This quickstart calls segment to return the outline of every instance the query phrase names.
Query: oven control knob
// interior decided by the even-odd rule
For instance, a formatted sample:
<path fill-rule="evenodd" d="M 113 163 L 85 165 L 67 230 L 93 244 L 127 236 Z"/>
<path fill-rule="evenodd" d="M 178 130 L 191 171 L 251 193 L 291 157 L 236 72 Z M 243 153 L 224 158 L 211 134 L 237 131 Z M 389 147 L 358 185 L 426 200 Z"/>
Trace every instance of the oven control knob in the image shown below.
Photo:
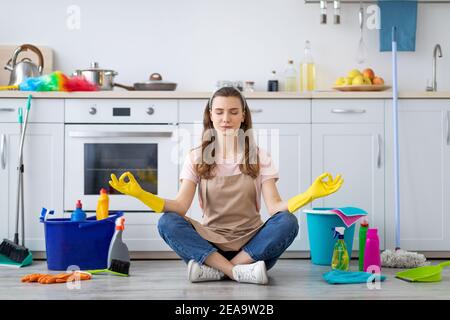
<path fill-rule="evenodd" d="M 92 115 L 95 115 L 97 112 L 96 108 L 92 107 L 89 109 L 89 113 Z"/>
<path fill-rule="evenodd" d="M 155 112 L 153 107 L 149 107 L 148 109 L 147 107 L 147 114 L 151 115 L 155 113 L 153 112 Z"/>

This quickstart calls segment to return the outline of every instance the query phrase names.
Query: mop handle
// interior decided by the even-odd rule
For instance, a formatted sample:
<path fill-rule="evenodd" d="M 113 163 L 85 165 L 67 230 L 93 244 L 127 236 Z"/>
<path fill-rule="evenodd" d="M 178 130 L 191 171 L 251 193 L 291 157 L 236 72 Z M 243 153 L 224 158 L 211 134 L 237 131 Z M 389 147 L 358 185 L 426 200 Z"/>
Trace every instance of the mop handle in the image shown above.
<path fill-rule="evenodd" d="M 398 130 L 398 98 L 397 75 L 397 53 L 396 30 L 395 25 L 392 29 L 392 69 L 393 77 L 393 114 L 394 136 L 394 174 L 395 180 L 394 184 L 395 190 L 395 220 L 396 230 L 395 235 L 396 249 L 400 248 L 400 205 L 399 182 L 399 153 Z"/>
<path fill-rule="evenodd" d="M 31 106 L 31 97 L 32 99 L 31 93 L 29 96 L 28 94 L 27 107 L 25 114 L 25 119 L 23 129 L 21 133 L 20 143 L 19 156 L 19 162 L 21 166 L 22 164 L 22 158 L 23 148 L 25 136 L 28 120 L 29 111 Z"/>

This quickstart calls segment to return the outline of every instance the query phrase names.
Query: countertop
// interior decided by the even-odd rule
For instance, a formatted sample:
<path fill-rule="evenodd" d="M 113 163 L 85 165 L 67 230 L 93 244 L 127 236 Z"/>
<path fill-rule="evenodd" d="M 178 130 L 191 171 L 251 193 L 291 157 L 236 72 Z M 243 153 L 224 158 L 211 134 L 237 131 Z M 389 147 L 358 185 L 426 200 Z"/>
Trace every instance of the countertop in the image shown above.
<path fill-rule="evenodd" d="M 208 99 L 212 92 L 194 92 L 172 91 L 133 91 L 115 90 L 113 91 L 85 92 L 32 92 L 10 91 L 0 91 L 0 98 L 22 98 L 26 97 L 31 93 L 35 98 L 84 99 L 167 99 Z M 247 92 L 243 94 L 250 99 L 388 99 L 392 98 L 392 90 L 377 92 L 350 92 L 328 91 L 316 91 L 309 93 L 271 92 Z M 450 91 L 435 92 L 413 91 L 400 91 L 398 97 L 405 99 L 423 99 L 427 98 L 438 99 L 450 99 Z"/>

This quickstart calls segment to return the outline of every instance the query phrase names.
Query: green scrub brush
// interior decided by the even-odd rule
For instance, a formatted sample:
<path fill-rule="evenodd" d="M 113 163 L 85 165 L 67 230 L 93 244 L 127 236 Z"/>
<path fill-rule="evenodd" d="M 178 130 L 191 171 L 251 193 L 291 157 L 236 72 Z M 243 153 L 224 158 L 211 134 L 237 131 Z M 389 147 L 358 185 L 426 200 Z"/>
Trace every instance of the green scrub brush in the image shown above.
<path fill-rule="evenodd" d="M 108 255 L 108 265 L 107 269 L 88 270 L 89 273 L 94 274 L 107 272 L 120 276 L 129 276 L 130 258 L 129 251 L 127 246 L 122 240 L 122 235 L 124 228 L 125 217 L 119 217 L 116 221 L 116 229 L 110 244 Z"/>

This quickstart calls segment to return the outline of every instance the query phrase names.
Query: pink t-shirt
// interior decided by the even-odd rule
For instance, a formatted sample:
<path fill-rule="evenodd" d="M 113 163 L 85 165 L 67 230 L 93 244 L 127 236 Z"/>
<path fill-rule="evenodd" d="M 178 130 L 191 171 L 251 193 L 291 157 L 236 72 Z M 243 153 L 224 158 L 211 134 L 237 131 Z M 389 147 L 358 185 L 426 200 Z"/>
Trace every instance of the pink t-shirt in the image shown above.
<path fill-rule="evenodd" d="M 261 206 L 261 190 L 263 182 L 269 179 L 275 179 L 275 183 L 279 177 L 277 168 L 273 164 L 271 157 L 268 153 L 260 148 L 258 148 L 258 153 L 260 161 L 260 172 L 258 176 L 254 181 L 256 190 L 256 196 L 255 203 L 257 211 L 259 211 Z M 180 181 L 187 179 L 192 181 L 197 184 L 200 182 L 200 178 L 197 174 L 194 167 L 195 159 L 200 159 L 201 150 L 200 148 L 190 151 L 186 157 L 180 175 Z M 239 166 L 239 160 L 242 154 L 239 154 L 235 160 L 234 158 L 228 159 L 224 159 L 218 163 L 215 170 L 216 176 L 229 176 L 236 175 L 241 173 Z M 203 208 L 203 200 L 199 191 L 198 193 L 199 203 L 201 208 Z"/>

